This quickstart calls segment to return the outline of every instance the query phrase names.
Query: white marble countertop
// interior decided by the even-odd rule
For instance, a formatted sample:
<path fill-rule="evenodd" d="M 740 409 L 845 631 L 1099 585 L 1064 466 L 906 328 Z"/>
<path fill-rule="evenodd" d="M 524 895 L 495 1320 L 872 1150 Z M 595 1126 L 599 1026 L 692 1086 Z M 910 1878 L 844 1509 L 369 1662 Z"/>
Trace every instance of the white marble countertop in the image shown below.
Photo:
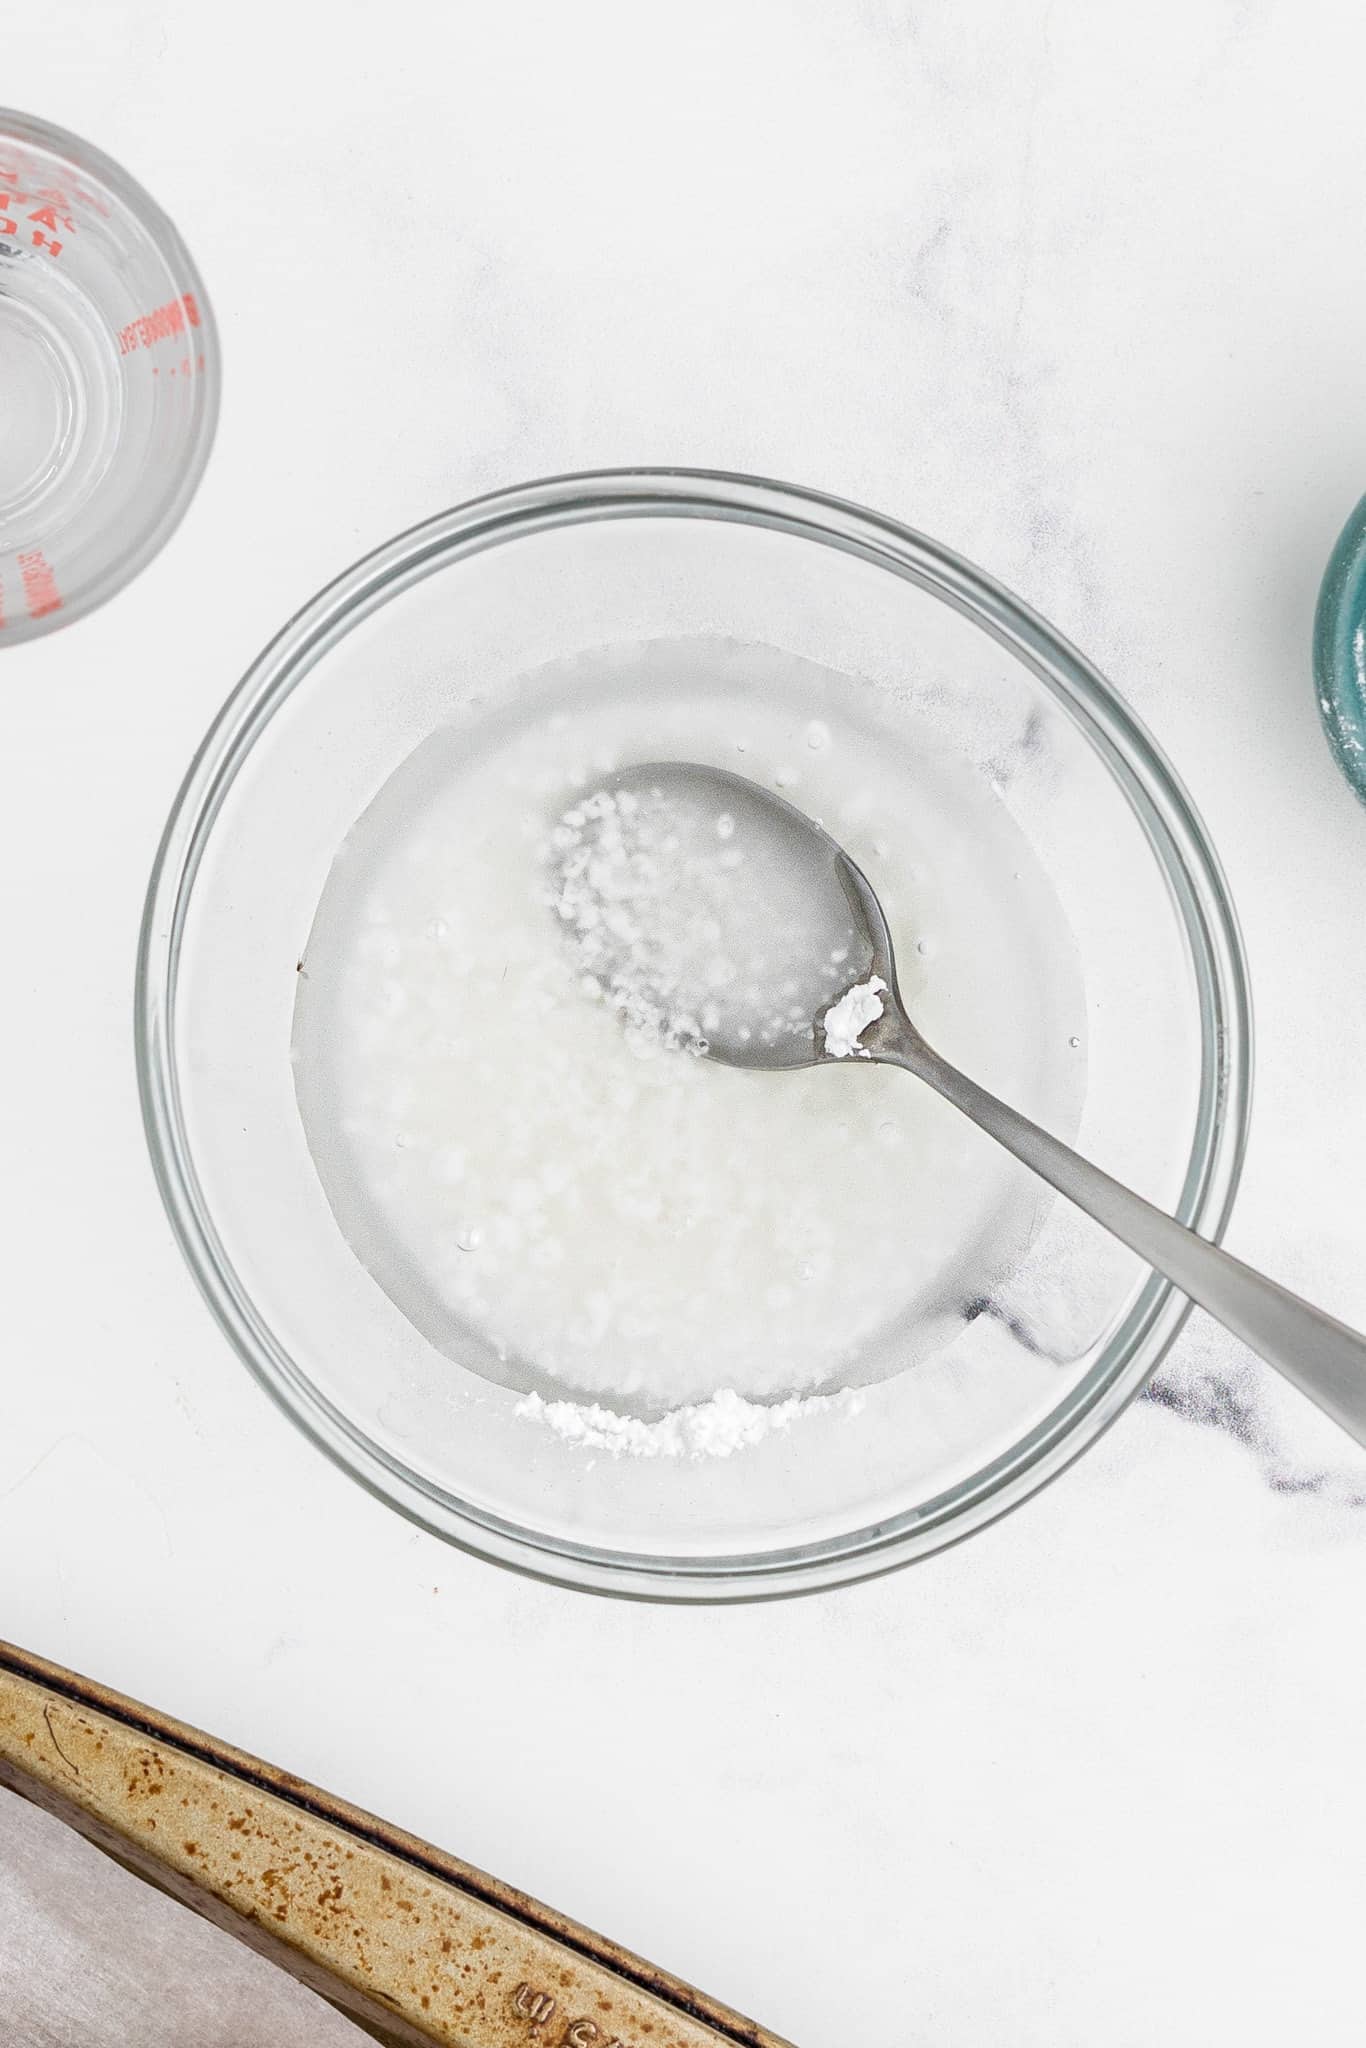
<path fill-rule="evenodd" d="M 1198 1317 L 1147 1400 L 1057 1487 L 975 1541 L 912 1571 L 837 1595 L 764 1609 L 678 1611 L 612 1604 L 527 1583 L 445 1549 L 349 1485 L 261 1397 L 209 1322 L 164 1224 L 143 1153 L 129 1043 L 133 952 L 145 875 L 184 760 L 245 662 L 303 598 L 367 547 L 443 505 L 532 474 L 635 461 L 714 465 L 809 482 L 901 515 L 993 569 L 1083 645 L 1134 703 L 1185 776 L 1224 859 L 1248 939 L 1260 1037 L 1254 1133 L 1230 1244 L 1339 1314 L 1366 1325 L 1366 951 L 1361 942 L 1366 823 L 1320 740 L 1307 664 L 1316 578 L 1366 476 L 1360 388 L 1366 276 L 1354 239 L 1366 18 L 1344 4 L 1195 0 L 1144 7 L 736 0 L 334 5 L 55 0 L 6 20 L 3 96 L 102 143 L 173 211 L 202 268 L 222 324 L 227 386 L 217 452 L 183 530 L 129 592 L 73 630 L 0 657 L 0 892 L 6 964 L 0 1019 L 0 1225 L 4 1278 L 0 1632 L 338 1789 L 600 1927 L 811 2048 L 861 2041 L 1136 2048 L 1358 2043 L 1366 1459 Z"/>

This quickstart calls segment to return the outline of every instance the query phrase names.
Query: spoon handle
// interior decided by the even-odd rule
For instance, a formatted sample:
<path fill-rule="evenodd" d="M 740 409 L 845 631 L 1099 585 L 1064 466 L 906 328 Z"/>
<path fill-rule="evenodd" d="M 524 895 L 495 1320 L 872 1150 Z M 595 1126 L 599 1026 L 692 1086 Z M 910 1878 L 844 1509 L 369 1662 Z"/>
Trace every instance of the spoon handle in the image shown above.
<path fill-rule="evenodd" d="M 1361 1443 L 1366 1443 L 1366 1338 L 1201 1237 L 1130 1190 L 955 1069 L 904 1022 L 884 1035 L 873 1056 L 915 1073 L 1040 1176 L 1128 1246 L 1276 1368 Z"/>

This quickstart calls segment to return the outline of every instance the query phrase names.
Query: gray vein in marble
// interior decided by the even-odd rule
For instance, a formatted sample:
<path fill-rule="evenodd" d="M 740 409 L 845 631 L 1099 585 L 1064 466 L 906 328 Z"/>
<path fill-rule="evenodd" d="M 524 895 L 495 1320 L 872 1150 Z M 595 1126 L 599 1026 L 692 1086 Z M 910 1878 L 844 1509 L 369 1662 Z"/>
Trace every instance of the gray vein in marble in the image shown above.
<path fill-rule="evenodd" d="M 1228 1435 L 1249 1454 L 1267 1488 L 1280 1495 L 1313 1497 L 1343 1508 L 1366 1509 L 1366 1467 L 1344 1435 L 1340 1458 L 1311 1449 L 1307 1438 L 1329 1428 L 1292 1391 L 1274 1379 L 1269 1370 L 1250 1356 L 1225 1364 L 1210 1356 L 1187 1358 L 1184 1347 L 1162 1367 L 1141 1398 L 1195 1426 Z"/>

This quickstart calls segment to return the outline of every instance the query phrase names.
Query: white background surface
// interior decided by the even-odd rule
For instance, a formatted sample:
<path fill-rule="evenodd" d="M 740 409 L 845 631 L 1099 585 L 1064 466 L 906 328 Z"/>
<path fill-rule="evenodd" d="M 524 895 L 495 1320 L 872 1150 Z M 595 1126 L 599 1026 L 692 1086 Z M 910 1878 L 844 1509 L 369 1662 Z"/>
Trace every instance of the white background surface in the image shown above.
<path fill-rule="evenodd" d="M 632 461 L 724 465 L 812 483 L 903 516 L 983 562 L 1075 637 L 1130 697 L 1185 775 L 1225 860 L 1250 948 L 1260 1036 L 1255 1134 L 1230 1243 L 1347 1318 L 1366 1324 L 1366 951 L 1361 942 L 1366 823 L 1321 744 L 1306 665 L 1313 591 L 1337 530 L 1366 483 L 1361 374 L 1366 278 L 1358 229 L 1366 25 L 1357 6 L 1197 0 L 1135 8 L 805 0 L 414 5 L 50 5 L 7 13 L 0 98 L 84 132 L 131 168 L 178 219 L 222 324 L 227 386 L 217 452 L 183 529 L 132 590 L 72 631 L 0 657 L 0 1263 L 3 1267 L 0 1631 L 337 1789 L 608 1931 L 811 2048 L 855 2041 L 1122 2048 L 1359 2042 L 1366 1460 L 1197 1320 L 1164 1377 L 1169 1398 L 1242 1419 L 1244 1435 L 1144 1402 L 1063 1482 L 1000 1527 L 916 1571 L 819 1601 L 718 1613 L 613 1605 L 517 1581 L 418 1534 L 336 1474 L 263 1399 L 213 1330 L 171 1243 L 143 1156 L 130 1047 L 131 972 L 142 888 L 166 808 L 199 732 L 257 647 L 318 584 L 396 529 L 475 492 L 540 473 Z"/>

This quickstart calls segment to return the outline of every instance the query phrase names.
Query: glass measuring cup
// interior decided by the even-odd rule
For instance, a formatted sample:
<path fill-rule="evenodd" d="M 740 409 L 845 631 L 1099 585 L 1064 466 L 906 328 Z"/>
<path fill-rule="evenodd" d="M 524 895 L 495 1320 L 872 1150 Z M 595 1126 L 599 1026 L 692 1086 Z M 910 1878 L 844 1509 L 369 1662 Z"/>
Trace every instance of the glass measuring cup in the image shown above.
<path fill-rule="evenodd" d="M 105 155 L 73 134 L 0 108 L 0 646 L 17 643 L 67 623 L 106 600 L 153 557 L 179 522 L 203 472 L 216 424 L 220 378 L 218 342 L 203 285 L 175 228 L 143 189 Z"/>

